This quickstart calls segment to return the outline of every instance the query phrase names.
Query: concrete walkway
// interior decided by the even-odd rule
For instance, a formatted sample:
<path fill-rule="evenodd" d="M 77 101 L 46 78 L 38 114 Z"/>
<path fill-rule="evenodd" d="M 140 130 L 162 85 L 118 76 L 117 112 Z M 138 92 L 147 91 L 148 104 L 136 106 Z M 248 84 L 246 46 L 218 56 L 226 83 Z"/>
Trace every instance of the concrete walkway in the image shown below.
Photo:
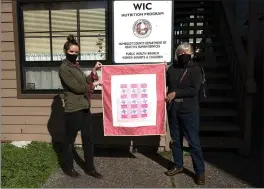
<path fill-rule="evenodd" d="M 101 188 L 106 187 L 119 188 L 123 187 L 130 188 L 172 188 L 197 187 L 192 178 L 192 165 L 190 156 L 185 156 L 184 158 L 186 173 L 181 174 L 173 177 L 168 177 L 164 175 L 166 168 L 167 160 L 160 156 L 144 155 L 140 153 L 136 153 L 125 156 L 97 156 L 95 159 L 98 171 L 104 175 L 104 180 L 98 180 L 84 174 L 84 172 L 76 164 L 75 168 L 81 175 L 81 177 L 77 179 L 73 179 L 63 174 L 60 169 L 50 177 L 43 187 L 46 188 Z M 236 167 L 245 168 L 252 177 L 256 173 L 249 170 L 255 167 L 249 162 L 234 159 L 235 155 L 223 155 L 225 156 L 213 155 L 206 162 L 206 185 L 202 187 L 219 188 L 234 188 L 255 187 L 247 183 L 234 173 L 229 172 L 227 169 L 221 168 L 221 164 L 217 161 L 226 157 L 231 164 L 237 164 Z M 232 166 L 230 168 L 226 163 L 224 164 L 232 170 Z"/>

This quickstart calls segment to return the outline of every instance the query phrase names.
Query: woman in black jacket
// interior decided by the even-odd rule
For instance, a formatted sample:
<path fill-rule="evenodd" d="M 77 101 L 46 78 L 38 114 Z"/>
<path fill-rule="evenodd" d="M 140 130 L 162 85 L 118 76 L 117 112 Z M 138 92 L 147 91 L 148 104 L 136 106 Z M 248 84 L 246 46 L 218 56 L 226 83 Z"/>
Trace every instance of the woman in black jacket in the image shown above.
<path fill-rule="evenodd" d="M 202 75 L 201 68 L 195 64 L 192 60 L 194 53 L 192 46 L 188 43 L 182 43 L 177 47 L 175 55 L 176 61 L 168 69 L 166 79 L 168 88 L 167 99 L 168 117 L 171 137 L 172 139 L 172 149 L 174 161 L 174 167 L 165 173 L 169 176 L 173 176 L 183 171 L 183 135 L 188 142 L 190 149 L 190 153 L 192 158 L 194 170 L 196 174 L 196 183 L 202 186 L 205 182 L 205 178 L 204 174 L 205 170 L 204 162 L 199 137 L 199 92 L 202 80 Z"/>

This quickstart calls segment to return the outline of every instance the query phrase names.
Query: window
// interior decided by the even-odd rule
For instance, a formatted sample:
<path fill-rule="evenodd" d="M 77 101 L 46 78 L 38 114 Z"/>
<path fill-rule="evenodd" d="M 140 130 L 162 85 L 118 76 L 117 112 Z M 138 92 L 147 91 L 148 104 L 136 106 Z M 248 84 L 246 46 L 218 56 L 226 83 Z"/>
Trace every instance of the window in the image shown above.
<path fill-rule="evenodd" d="M 18 17 L 19 29 L 20 55 L 22 93 L 57 93 L 61 92 L 62 88 L 58 74 L 58 70 L 62 60 L 66 57 L 63 52 L 63 46 L 67 39 L 66 39 L 69 34 L 73 34 L 79 42 L 80 46 L 80 53 L 78 60 L 87 75 L 89 73 L 97 60 L 105 63 L 108 58 L 109 53 L 107 53 L 108 49 L 107 40 L 107 1 L 96 0 L 98 1 L 59 2 L 19 4 L 19 13 Z"/>

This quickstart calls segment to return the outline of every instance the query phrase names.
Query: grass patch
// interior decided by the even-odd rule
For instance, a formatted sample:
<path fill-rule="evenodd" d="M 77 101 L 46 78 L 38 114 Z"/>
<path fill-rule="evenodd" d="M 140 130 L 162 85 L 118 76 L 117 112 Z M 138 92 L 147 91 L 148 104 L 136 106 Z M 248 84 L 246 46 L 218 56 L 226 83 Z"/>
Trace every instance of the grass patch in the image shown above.
<path fill-rule="evenodd" d="M 57 159 L 55 152 L 54 152 L 51 144 L 40 142 L 33 142 L 24 148 L 20 148 L 7 143 L 1 145 L 2 156 L 1 169 L 1 177 L 2 181 L 1 188 L 37 188 L 41 187 L 51 174 L 56 171 L 58 166 Z"/>

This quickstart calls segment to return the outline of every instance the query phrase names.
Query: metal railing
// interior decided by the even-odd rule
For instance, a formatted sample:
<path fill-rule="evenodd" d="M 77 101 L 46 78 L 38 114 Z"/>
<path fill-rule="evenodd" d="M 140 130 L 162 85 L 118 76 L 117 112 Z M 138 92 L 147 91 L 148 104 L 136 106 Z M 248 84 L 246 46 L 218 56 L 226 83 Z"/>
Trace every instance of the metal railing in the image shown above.
<path fill-rule="evenodd" d="M 238 117 L 237 121 L 243 133 L 242 136 L 244 143 L 244 147 L 248 154 L 250 150 L 250 138 L 251 128 L 252 106 L 252 97 L 249 91 L 248 86 L 249 76 L 247 70 L 250 64 L 254 64 L 254 62 L 248 62 L 249 60 L 248 55 L 241 40 L 241 35 L 237 26 L 233 15 L 227 4 L 225 4 L 229 2 L 223 0 L 222 2 L 217 2 L 215 7 L 217 11 L 217 16 L 219 20 L 220 26 L 220 32 L 225 48 L 229 65 L 229 72 L 231 76 L 233 83 L 234 96 L 236 97 L 236 105 L 238 109 Z M 254 80 L 252 84 L 254 86 Z"/>
<path fill-rule="evenodd" d="M 216 9 L 217 9 L 219 18 L 221 39 L 222 37 L 227 56 L 227 59 L 229 63 L 229 72 L 232 78 L 235 95 L 238 99 L 237 104 L 240 110 L 242 108 L 243 104 L 244 84 L 246 80 L 246 64 L 247 56 L 245 51 L 242 45 L 242 43 L 240 44 L 240 36 L 235 25 L 235 22 L 233 22 L 232 18 L 229 14 L 229 12 L 225 10 L 223 3 L 219 3 Z"/>

